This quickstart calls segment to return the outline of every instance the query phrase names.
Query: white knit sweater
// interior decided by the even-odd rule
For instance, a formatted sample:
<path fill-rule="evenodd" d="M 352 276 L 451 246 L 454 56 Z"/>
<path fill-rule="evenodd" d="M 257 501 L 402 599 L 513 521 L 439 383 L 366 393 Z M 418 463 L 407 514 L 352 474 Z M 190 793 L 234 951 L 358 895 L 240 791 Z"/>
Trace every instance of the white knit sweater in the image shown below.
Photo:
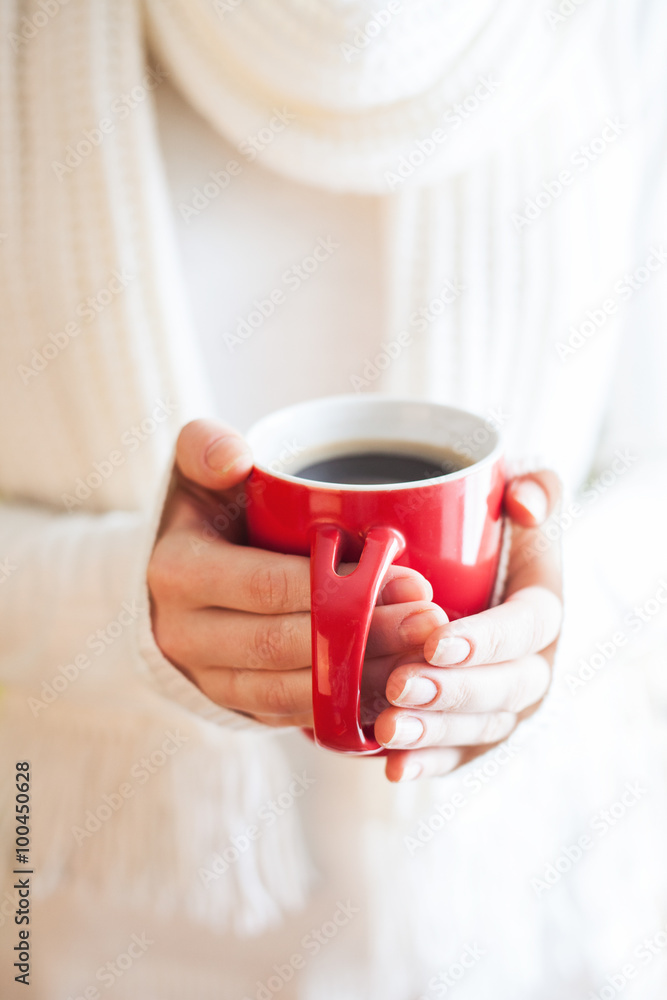
<path fill-rule="evenodd" d="M 222 405 L 205 375 L 184 289 L 152 94 L 164 73 L 232 145 L 257 132 L 286 99 L 298 120 L 266 147 L 253 183 L 270 167 L 288 178 L 377 200 L 384 256 L 373 264 L 384 317 L 376 351 L 408 328 L 414 344 L 378 379 L 350 363 L 368 390 L 401 391 L 505 414 L 512 457 L 550 460 L 575 492 L 596 463 L 605 471 L 617 448 L 643 457 L 613 490 L 603 487 L 565 541 L 586 549 L 570 594 L 586 604 L 587 629 L 565 645 L 563 673 L 607 635 L 629 605 L 650 595 L 665 568 L 659 546 L 667 414 L 664 400 L 665 348 L 659 318 L 665 302 L 667 216 L 658 176 L 665 161 L 660 62 L 666 27 L 658 4 L 589 1 L 559 24 L 519 3 L 502 3 L 485 32 L 486 3 L 456 21 L 455 5 L 417 4 L 410 26 L 417 38 L 435 15 L 451 71 L 438 91 L 438 61 L 421 65 L 419 88 L 373 93 L 372 81 L 398 78 L 390 58 L 406 27 L 386 39 L 388 72 L 370 62 L 334 82 L 331 28 L 317 2 L 306 6 L 314 20 L 304 39 L 292 25 L 279 37 L 292 56 L 272 66 L 269 42 L 290 6 L 244 3 L 241 20 L 193 5 L 69 0 L 42 25 L 38 5 L 10 3 L 2 11 L 0 232 L 2 327 L 0 582 L 3 767 L 28 758 L 33 770 L 35 901 L 38 913 L 55 898 L 82 939 L 108 934 L 111 959 L 145 918 L 161 943 L 115 991 L 124 997 L 241 996 L 283 962 L 288 944 L 333 918 L 341 891 L 361 913 L 280 992 L 283 997 L 414 997 L 476 940 L 491 957 L 474 974 L 500 997 L 547 996 L 545 981 L 569 991 L 599 988 L 642 934 L 660 928 L 662 879 L 632 853 L 632 831 L 642 838 L 642 856 L 659 858 L 662 773 L 642 743 L 616 748 L 619 730 L 634 742 L 640 721 L 658 739 L 643 680 L 629 689 L 621 673 L 573 698 L 563 682 L 502 775 L 477 794 L 463 776 L 403 790 L 388 787 L 376 761 L 354 762 L 318 754 L 297 735 L 279 735 L 212 704 L 160 655 L 151 635 L 144 572 L 166 488 L 175 433 L 186 419 L 217 412 L 244 425 L 256 414 Z M 538 899 L 528 883 L 634 778 L 650 784 L 653 804 L 612 848 L 601 847 L 578 872 L 571 891 Z M 206 876 L 213 863 L 293 781 L 295 768 L 316 779 L 319 819 L 296 802 L 217 878 Z M 449 143 L 418 168 L 400 167 L 449 110 L 471 96 L 484 75 L 500 83 Z M 412 857 L 403 840 L 459 792 L 467 808 L 431 847 Z M 38 998 L 79 990 L 76 959 L 66 953 L 55 968 L 36 965 Z M 216 52 L 250 52 L 252 38 L 269 95 L 224 58 L 225 79 L 215 79 Z M 615 889 L 624 906 L 634 893 L 642 906 L 610 920 L 599 893 L 610 864 L 625 870 Z M 500 926 L 503 897 L 523 938 L 520 968 L 504 951 L 511 940 Z M 201 962 L 167 944 L 177 925 L 207 944 Z M 574 948 L 577 920 L 603 920 L 601 936 Z M 12 943 L 6 896 L 1 911 L 3 977 Z M 643 632 L 643 677 L 652 677 L 656 633 Z M 439 310 L 445 280 L 464 286 L 451 308 Z M 597 320 L 600 329 L 580 348 L 572 329 Z M 96 893 L 110 923 L 93 923 L 90 900 Z M 312 50 L 323 68 L 317 83 L 303 59 Z M 146 77 L 146 30 L 159 66 Z M 266 369 L 280 370 L 281 355 L 267 342 Z M 4 809 L 2 837 L 13 844 L 12 811 Z M 267 395 L 257 412 L 292 400 Z M 621 558 L 634 545 L 647 557 Z"/>

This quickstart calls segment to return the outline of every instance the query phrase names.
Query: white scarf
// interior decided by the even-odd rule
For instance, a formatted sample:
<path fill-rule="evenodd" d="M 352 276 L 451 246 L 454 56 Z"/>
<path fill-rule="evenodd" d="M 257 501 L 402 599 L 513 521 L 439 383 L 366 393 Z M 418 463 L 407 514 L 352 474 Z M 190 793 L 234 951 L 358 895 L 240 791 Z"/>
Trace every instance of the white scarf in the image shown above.
<path fill-rule="evenodd" d="M 2 65 L 8 102 L 0 121 L 0 137 L 9 154 L 0 200 L 0 219 L 8 250 L 2 274 L 6 321 L 17 334 L 3 363 L 24 373 L 9 383 L 0 403 L 0 418 L 28 429 L 37 413 L 56 441 L 37 462 L 21 464 L 8 440 L 0 446 L 7 492 L 53 503 L 96 459 L 117 447 L 118 430 L 142 422 L 165 394 L 177 405 L 177 421 L 214 410 L 198 357 L 180 275 L 150 88 L 145 87 L 147 34 L 161 69 L 222 134 L 239 144 L 266 128 L 276 110 L 297 116 L 262 149 L 262 163 L 312 185 L 381 193 L 385 224 L 386 326 L 377 337 L 387 342 L 407 328 L 419 309 L 442 298 L 443 285 L 475 270 L 486 284 L 489 254 L 495 252 L 495 306 L 477 294 L 431 321 L 374 388 L 426 396 L 485 410 L 526 377 L 513 359 L 520 354 L 529 366 L 544 348 L 534 330 L 551 337 L 548 315 L 522 316 L 523 305 L 513 293 L 521 247 L 508 247 L 506 226 L 528 192 L 539 190 L 549 158 L 570 129 L 586 133 L 587 93 L 575 107 L 558 108 L 558 85 L 587 54 L 589 41 L 608 11 L 600 0 L 590 0 L 576 13 L 576 32 L 566 24 L 551 31 L 537 5 L 505 0 L 488 13 L 488 1 L 402 3 L 374 40 L 348 60 L 341 46 L 362 43 L 385 9 L 376 3 L 270 0 L 219 1 L 140 0 L 69 0 L 44 26 L 27 1 L 0 9 L 8 46 Z M 93 494 L 91 510 L 146 505 L 169 452 L 169 436 L 159 433 Z M 81 306 L 125 269 L 132 277 L 122 295 L 114 296 L 90 322 L 80 319 Z M 25 372 L 72 321 L 79 332 L 44 375 Z M 531 238 L 531 261 L 546 270 L 553 234 L 545 226 Z M 548 129 L 539 128 L 539 147 L 526 126 L 548 107 Z M 497 355 L 492 368 L 479 369 L 477 358 Z M 559 212 L 564 229 L 575 203 Z M 591 92 L 596 84 L 597 63 L 590 68 Z M 490 209 L 498 223 L 489 239 Z M 57 400 L 68 398 L 67 415 Z"/>
<path fill-rule="evenodd" d="M 431 183 L 463 168 L 524 127 L 543 108 L 567 61 L 582 57 L 602 11 L 600 4 L 583 13 L 576 33 L 550 31 L 541 5 L 517 0 L 394 0 L 391 4 L 376 0 L 215 0 L 147 0 L 149 37 L 158 55 L 188 99 L 220 133 L 237 145 L 268 123 L 276 107 L 294 116 L 288 128 L 262 151 L 263 164 L 308 184 L 341 190 L 389 193 L 402 156 L 419 160 L 419 149 L 437 129 L 449 133 L 411 176 L 411 182 Z"/>
<path fill-rule="evenodd" d="M 372 384 L 376 390 L 427 397 L 489 412 L 503 400 L 525 392 L 527 372 L 543 365 L 552 352 L 553 316 L 538 307 L 528 323 L 516 287 L 525 249 L 510 220 L 527 196 L 558 168 L 571 134 L 591 135 L 599 123 L 590 107 L 600 68 L 595 62 L 584 73 L 591 85 L 574 106 L 562 100 L 566 79 L 587 63 L 609 11 L 603 2 L 589 0 L 568 23 L 551 24 L 543 5 L 519 0 L 421 0 L 390 5 L 382 0 L 146 0 L 149 46 L 190 103 L 243 154 L 254 136 L 262 143 L 260 163 L 295 180 L 327 189 L 381 195 L 386 303 L 383 345 L 409 331 L 412 345 Z M 554 235 L 545 228 L 531 236 L 530 267 L 557 276 L 562 264 L 553 258 Z M 439 308 L 448 287 L 466 282 L 473 291 L 449 308 Z M 520 451 L 539 462 L 537 425 L 534 440 L 521 440 Z M 564 232 L 580 208 L 574 204 L 558 207 Z M 535 394 L 547 397 L 547 372 Z M 417 318 L 425 307 L 430 311 L 427 326 Z M 284 127 L 271 130 L 277 112 Z M 591 205 L 591 227 L 599 225 Z"/>

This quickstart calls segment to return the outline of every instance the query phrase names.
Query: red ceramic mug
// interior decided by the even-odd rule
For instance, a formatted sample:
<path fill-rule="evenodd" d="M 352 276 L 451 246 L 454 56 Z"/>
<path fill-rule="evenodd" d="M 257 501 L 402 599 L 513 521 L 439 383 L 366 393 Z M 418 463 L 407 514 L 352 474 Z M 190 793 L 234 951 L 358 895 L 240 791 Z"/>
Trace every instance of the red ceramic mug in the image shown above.
<path fill-rule="evenodd" d="M 250 545 L 274 551 L 311 556 L 311 600 L 314 739 L 320 746 L 343 753 L 367 755 L 382 752 L 370 726 L 363 726 L 360 716 L 361 677 L 370 622 L 384 575 L 392 562 L 416 569 L 432 583 L 435 601 L 452 620 L 488 608 L 496 577 L 501 544 L 504 479 L 501 444 L 498 435 L 479 416 L 438 404 L 376 396 L 352 395 L 319 399 L 292 406 L 260 420 L 247 435 L 255 463 L 249 479 L 247 516 Z M 298 471 L 319 457 L 373 451 L 422 454 L 452 450 L 470 464 L 454 472 L 416 481 L 374 485 L 352 485 L 299 478 Z M 351 575 L 339 576 L 335 570 L 341 561 L 359 563 Z"/>

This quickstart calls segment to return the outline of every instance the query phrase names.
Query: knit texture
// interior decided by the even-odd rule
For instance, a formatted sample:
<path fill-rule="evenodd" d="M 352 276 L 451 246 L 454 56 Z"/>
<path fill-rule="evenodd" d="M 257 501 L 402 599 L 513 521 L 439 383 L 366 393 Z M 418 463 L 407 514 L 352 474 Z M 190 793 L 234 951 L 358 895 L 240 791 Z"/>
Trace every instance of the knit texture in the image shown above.
<path fill-rule="evenodd" d="M 489 411 L 499 405 L 512 412 L 511 455 L 554 461 L 573 489 L 589 474 L 607 414 L 607 441 L 619 441 L 608 398 L 620 357 L 625 373 L 655 357 L 657 284 L 651 289 L 652 316 L 627 346 L 622 316 L 565 366 L 555 348 L 623 271 L 636 266 L 666 231 L 652 199 L 659 178 L 643 172 L 648 136 L 664 165 L 664 134 L 646 127 L 663 87 L 664 19 L 659 4 L 589 1 L 553 31 L 527 3 L 419 3 L 357 62 L 347 64 L 339 49 L 379 8 L 367 5 L 244 1 L 232 19 L 201 2 L 70 0 L 41 28 L 35 3 L 2 4 L 0 34 L 7 41 L 0 65 L 1 392 L 0 397 L 0 552 L 9 574 L 0 587 L 3 624 L 2 760 L 31 759 L 46 825 L 35 831 L 36 898 L 70 887 L 142 907 L 182 913 L 206 927 L 256 935 L 305 903 L 314 878 L 297 810 L 244 855 L 242 863 L 208 890 L 196 871 L 252 822 L 260 805 L 284 791 L 292 773 L 279 735 L 214 706 L 162 657 L 151 634 L 145 571 L 168 481 L 176 431 L 185 420 L 215 412 L 185 304 L 151 93 L 165 74 L 221 134 L 238 145 L 285 107 L 296 119 L 267 150 L 266 167 L 328 190 L 358 191 L 382 199 L 386 322 L 377 339 L 387 341 L 409 328 L 416 342 L 373 387 Z M 373 761 L 348 784 L 349 761 L 320 764 L 332 802 L 352 803 L 337 850 L 360 838 L 358 891 L 371 902 L 362 919 L 367 950 L 345 966 L 358 995 L 406 1000 L 419 973 L 441 969 L 443 942 L 491 930 L 502 914 L 443 904 L 468 899 L 471 874 L 451 847 L 495 830 L 485 872 L 508 857 L 526 857 L 538 872 L 545 844 L 531 836 L 544 815 L 550 819 L 552 857 L 579 831 L 573 818 L 612 799 L 611 776 L 643 777 L 649 768 L 641 746 L 623 747 L 616 734 L 625 692 L 620 681 L 604 701 L 589 692 L 575 706 L 556 691 L 561 720 L 570 712 L 592 772 L 578 774 L 567 817 L 546 776 L 558 772 L 567 726 L 551 730 L 548 710 L 524 731 L 525 746 L 501 783 L 468 804 L 465 822 L 410 860 L 403 840 L 466 780 L 394 790 L 383 784 Z M 539 208 L 539 225 L 516 219 L 563 167 L 563 155 L 598 135 L 608 120 L 628 124 L 597 169 L 584 169 L 553 211 Z M 79 844 L 73 832 L 174 732 L 187 737 L 168 768 L 158 768 L 144 791 Z M 665 447 L 664 395 L 654 391 L 638 407 L 617 407 L 623 432 L 653 455 Z M 541 933 L 563 944 L 587 901 L 585 877 L 577 903 L 566 896 L 534 927 L 527 916 L 521 931 L 536 956 Z M 617 959 L 610 944 L 593 971 L 577 968 L 545 970 L 527 960 L 513 994 L 529 998 L 542 980 L 590 982 Z M 627 882 L 646 899 L 646 926 L 660 926 L 659 882 L 629 850 L 622 856 Z M 309 996 L 338 1000 L 334 949 L 309 968 Z M 530 788 L 535 807 L 518 831 L 500 816 L 505 796 Z M 470 112 L 431 155 L 421 149 L 452 108 L 470 98 Z M 446 281 L 467 287 L 446 312 L 437 309 Z M 654 722 L 638 683 L 633 718 Z M 510 870 L 501 869 L 496 898 L 516 890 Z M 183 996 L 185 977 L 163 995 Z M 508 951 L 504 978 L 512 983 L 512 958 Z M 9 809 L 1 832 L 10 843 Z M 600 727 L 585 728 L 591 711 Z"/>

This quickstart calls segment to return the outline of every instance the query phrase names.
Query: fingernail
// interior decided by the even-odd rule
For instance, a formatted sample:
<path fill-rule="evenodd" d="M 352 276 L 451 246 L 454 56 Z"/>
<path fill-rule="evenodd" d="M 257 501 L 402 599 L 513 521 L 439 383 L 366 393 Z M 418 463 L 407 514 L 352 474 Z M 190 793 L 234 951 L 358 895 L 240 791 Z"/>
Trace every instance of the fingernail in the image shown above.
<path fill-rule="evenodd" d="M 430 634 L 436 629 L 447 623 L 448 619 L 444 612 L 438 609 L 430 609 L 414 613 L 405 618 L 399 627 L 399 633 L 402 639 L 410 645 L 422 645 Z"/>
<path fill-rule="evenodd" d="M 394 734 L 391 739 L 385 745 L 389 747 L 411 745 L 421 738 L 424 732 L 424 726 L 420 719 L 410 716 L 399 716 L 396 721 Z"/>
<path fill-rule="evenodd" d="M 384 604 L 396 604 L 422 600 L 430 600 L 432 592 L 426 581 L 410 577 L 406 577 L 389 581 L 382 590 L 382 596 Z"/>
<path fill-rule="evenodd" d="M 401 775 L 400 782 L 413 780 L 420 776 L 423 770 L 422 766 L 414 761 L 406 765 Z"/>
<path fill-rule="evenodd" d="M 450 636 L 442 638 L 438 641 L 434 652 L 428 659 L 431 664 L 438 666 L 455 665 L 463 662 L 470 655 L 471 649 L 469 642 L 465 638 L 458 636 Z"/>
<path fill-rule="evenodd" d="M 414 676 L 408 678 L 403 688 L 398 697 L 392 699 L 393 703 L 403 706 L 423 706 L 428 704 L 438 695 L 438 689 L 435 683 L 431 679 L 421 676 Z"/>
<path fill-rule="evenodd" d="M 224 436 L 213 442 L 206 451 L 205 460 L 208 467 L 218 475 L 223 475 L 231 471 L 234 467 L 248 464 L 252 454 L 242 441 L 237 441 Z M 242 450 L 239 453 L 239 446 Z"/>
<path fill-rule="evenodd" d="M 520 482 L 515 491 L 515 497 L 519 502 L 533 517 L 539 523 L 543 522 L 546 518 L 548 507 L 548 501 L 545 492 L 538 483 L 531 479 L 527 479 Z"/>

